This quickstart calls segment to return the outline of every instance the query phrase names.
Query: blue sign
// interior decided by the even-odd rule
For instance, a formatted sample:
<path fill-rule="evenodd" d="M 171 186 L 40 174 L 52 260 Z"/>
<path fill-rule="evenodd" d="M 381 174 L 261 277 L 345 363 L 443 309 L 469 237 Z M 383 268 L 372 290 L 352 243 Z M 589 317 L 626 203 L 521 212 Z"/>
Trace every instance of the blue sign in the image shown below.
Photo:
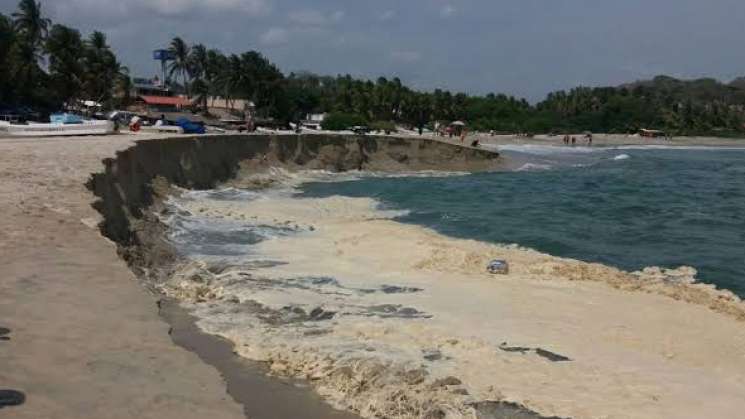
<path fill-rule="evenodd" d="M 174 58 L 173 52 L 168 50 L 162 49 L 158 50 L 153 51 L 153 57 L 155 60 L 164 61 L 173 60 Z"/>

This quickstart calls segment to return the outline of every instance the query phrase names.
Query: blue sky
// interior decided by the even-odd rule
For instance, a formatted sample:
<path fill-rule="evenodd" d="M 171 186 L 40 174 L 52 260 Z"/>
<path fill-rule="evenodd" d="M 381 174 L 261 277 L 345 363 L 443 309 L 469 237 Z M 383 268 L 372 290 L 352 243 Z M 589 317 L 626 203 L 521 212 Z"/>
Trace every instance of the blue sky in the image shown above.
<path fill-rule="evenodd" d="M 151 50 L 165 45 L 176 34 L 191 42 L 200 42 L 228 53 L 256 49 L 278 64 L 284 72 L 307 70 L 323 74 L 349 73 L 361 77 L 398 76 L 409 85 L 424 89 L 439 87 L 471 93 L 501 92 L 539 101 L 550 91 L 582 85 L 613 85 L 664 74 L 687 78 L 707 76 L 728 80 L 745 74 L 745 1 L 739 0 L 320 0 L 314 1 L 286 0 L 41 0 L 44 12 L 54 20 L 88 31 L 98 28 L 106 33 L 123 62 L 137 75 L 153 76 L 159 66 L 150 60 Z M 15 8 L 16 0 L 0 0 L 0 11 L 7 14 Z"/>

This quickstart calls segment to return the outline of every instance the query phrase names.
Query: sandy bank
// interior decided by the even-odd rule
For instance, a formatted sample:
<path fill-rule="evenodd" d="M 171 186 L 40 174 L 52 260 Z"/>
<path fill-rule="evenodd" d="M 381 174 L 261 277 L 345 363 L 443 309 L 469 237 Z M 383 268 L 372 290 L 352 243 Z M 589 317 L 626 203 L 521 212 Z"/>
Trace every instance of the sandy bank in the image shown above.
<path fill-rule="evenodd" d="M 158 315 L 155 297 L 140 287 L 132 273 L 117 255 L 117 246 L 101 237 L 97 225 L 103 219 L 91 206 L 93 197 L 85 185 L 90 175 L 103 169 L 101 162 L 134 145 L 134 140 L 153 140 L 149 147 L 159 148 L 162 153 L 145 153 L 162 159 L 147 163 L 158 172 L 176 167 L 175 176 L 185 179 L 191 174 L 189 164 L 205 157 L 194 140 L 182 137 L 193 159 L 169 160 L 170 148 L 157 141 L 163 136 L 120 136 L 42 139 L 0 139 L 0 262 L 4 268 L 0 288 L 0 327 L 11 329 L 6 340 L 0 340 L 0 382 L 3 388 L 16 390 L 26 394 L 25 404 L 1 410 L 17 418 L 244 418 L 243 408 L 229 396 L 219 372 L 202 362 L 196 355 L 175 345 L 168 335 L 169 327 Z M 217 166 L 202 178 L 188 180 L 191 186 L 205 185 L 232 176 L 234 167 Z M 143 202 L 132 200 L 118 208 L 127 213 L 144 209 Z M 125 185 L 134 188 L 144 188 L 151 179 L 144 183 Z M 404 159 L 406 153 L 394 154 L 391 161 Z M 351 154 L 342 161 L 360 163 Z M 142 166 L 133 165 L 130 170 L 137 174 Z M 301 160 L 305 153 L 290 156 Z M 279 152 L 290 150 L 280 145 Z M 252 136 L 245 141 L 261 140 Z M 327 164 L 341 164 L 335 159 Z"/>
<path fill-rule="evenodd" d="M 11 330 L 8 341 L 0 341 L 0 382 L 3 388 L 21 391 L 27 396 L 24 405 L 2 409 L 0 416 L 19 418 L 242 418 L 242 408 L 230 398 L 217 371 L 201 363 L 197 356 L 173 344 L 168 334 L 168 327 L 158 316 L 155 298 L 144 291 L 134 280 L 134 275 L 116 255 L 116 246 L 101 237 L 96 227 L 100 217 L 90 206 L 93 198 L 84 185 L 90 173 L 100 170 L 101 160 L 132 145 L 130 136 L 53 139 L 0 139 L 0 264 L 3 270 L 0 285 L 0 325 Z"/>

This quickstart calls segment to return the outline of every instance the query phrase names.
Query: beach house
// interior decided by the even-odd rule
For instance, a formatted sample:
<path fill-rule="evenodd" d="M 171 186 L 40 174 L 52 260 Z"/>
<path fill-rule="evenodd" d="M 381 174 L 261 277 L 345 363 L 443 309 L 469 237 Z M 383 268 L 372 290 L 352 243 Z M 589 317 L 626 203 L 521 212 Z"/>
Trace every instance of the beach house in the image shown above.
<path fill-rule="evenodd" d="M 310 113 L 312 114 L 307 114 L 305 120 L 301 121 L 302 126 L 309 129 L 318 130 L 322 129 L 322 124 L 325 119 L 327 115 L 326 113 Z"/>
<path fill-rule="evenodd" d="M 133 103 L 128 110 L 141 114 L 149 116 L 157 116 L 161 114 L 178 113 L 190 111 L 192 107 L 192 101 L 185 96 L 176 95 L 170 88 L 163 86 L 157 76 L 152 79 L 135 78 L 130 95 L 134 98 Z"/>

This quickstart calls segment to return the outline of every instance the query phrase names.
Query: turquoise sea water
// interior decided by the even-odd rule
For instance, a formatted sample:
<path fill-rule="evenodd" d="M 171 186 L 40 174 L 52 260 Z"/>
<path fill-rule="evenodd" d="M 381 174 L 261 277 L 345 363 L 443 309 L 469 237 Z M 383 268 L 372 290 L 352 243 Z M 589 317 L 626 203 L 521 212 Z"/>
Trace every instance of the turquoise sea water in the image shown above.
<path fill-rule="evenodd" d="M 745 296 L 745 150 L 685 149 L 606 149 L 535 147 L 528 146 L 502 150 L 506 158 L 521 162 L 521 171 L 441 177 L 371 178 L 335 183 L 311 183 L 303 186 L 303 196 L 328 196 L 373 197 L 389 208 L 410 210 L 398 221 L 430 227 L 446 235 L 498 243 L 515 243 L 554 255 L 607 264 L 629 270 L 636 270 L 648 266 L 677 267 L 683 265 L 692 266 L 699 270 L 699 279 Z"/>

